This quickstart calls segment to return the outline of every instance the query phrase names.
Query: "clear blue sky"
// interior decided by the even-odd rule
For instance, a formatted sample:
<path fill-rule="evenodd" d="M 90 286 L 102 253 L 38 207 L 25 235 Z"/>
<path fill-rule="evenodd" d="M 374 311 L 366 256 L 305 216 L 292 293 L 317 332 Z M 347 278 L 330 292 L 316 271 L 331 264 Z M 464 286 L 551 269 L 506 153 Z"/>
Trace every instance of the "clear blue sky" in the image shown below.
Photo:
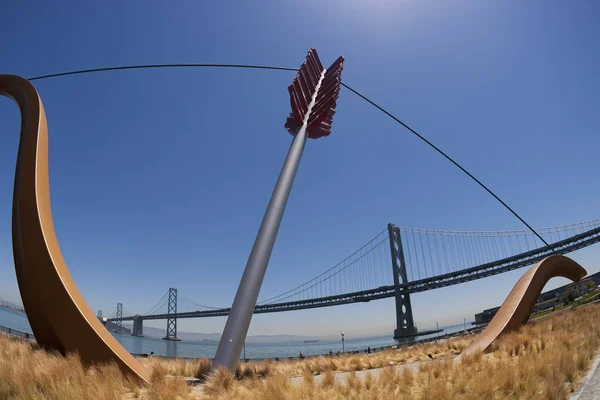
<path fill-rule="evenodd" d="M 463 163 L 536 227 L 598 218 L 600 64 L 598 2 L 520 1 L 388 1 L 344 2 L 177 2 L 114 2 L 98 7 L 73 1 L 57 7 L 44 2 L 5 2 L 0 13 L 0 71 L 28 77 L 73 69 L 144 63 L 251 63 L 299 67 L 309 47 L 316 47 L 325 65 L 340 55 L 347 57 L 342 80 L 379 102 Z M 288 88 L 293 72 L 173 69 L 103 73 L 35 82 L 46 108 L 50 132 L 51 191 L 54 221 L 63 253 L 74 278 L 92 308 L 111 312 L 119 300 L 129 312 L 145 312 L 171 286 L 204 305 L 230 306 L 270 194 L 292 137 L 282 128 L 289 111 Z M 398 125 L 348 91 L 341 91 L 331 137 L 308 143 L 262 289 L 261 298 L 281 292 L 311 278 L 343 258 L 392 222 L 402 226 L 447 229 L 521 229 L 519 222 L 463 174 Z M 391 332 L 394 326 L 393 299 L 358 305 L 255 316 L 250 334 L 337 334 L 341 328 L 353 336 Z M 461 321 L 484 308 L 499 305 L 523 270 L 412 297 L 419 328 Z M 4 97 L 0 101 L 0 297 L 18 302 L 10 238 L 12 189 L 19 120 L 17 107 Z M 180 331 L 221 332 L 224 318 L 180 321 Z M 600 270 L 599 247 L 573 254 L 591 273 Z"/>

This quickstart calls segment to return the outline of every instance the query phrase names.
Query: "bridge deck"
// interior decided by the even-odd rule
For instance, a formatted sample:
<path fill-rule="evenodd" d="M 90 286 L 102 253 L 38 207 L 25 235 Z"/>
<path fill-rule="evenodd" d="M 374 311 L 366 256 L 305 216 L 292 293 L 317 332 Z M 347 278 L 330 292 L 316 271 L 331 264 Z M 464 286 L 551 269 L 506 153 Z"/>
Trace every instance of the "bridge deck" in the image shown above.
<path fill-rule="evenodd" d="M 533 264 L 554 253 L 561 254 L 566 254 L 591 245 L 600 241 L 600 227 L 598 227 L 552 244 L 554 250 L 547 247 L 542 247 L 478 266 L 419 280 L 412 281 L 407 284 L 402 285 L 402 291 L 409 293 L 415 293 L 450 286 L 499 274 Z M 362 302 L 367 302 L 379 299 L 394 297 L 394 285 L 387 285 L 372 289 L 324 297 L 295 301 L 270 304 L 257 305 L 254 314 L 289 311 L 325 307 Z M 230 311 L 230 307 L 221 309 L 178 313 L 174 314 L 161 314 L 138 316 L 143 320 L 154 320 L 172 318 L 201 318 L 227 316 Z M 108 321 L 132 321 L 134 316 L 108 319 Z"/>

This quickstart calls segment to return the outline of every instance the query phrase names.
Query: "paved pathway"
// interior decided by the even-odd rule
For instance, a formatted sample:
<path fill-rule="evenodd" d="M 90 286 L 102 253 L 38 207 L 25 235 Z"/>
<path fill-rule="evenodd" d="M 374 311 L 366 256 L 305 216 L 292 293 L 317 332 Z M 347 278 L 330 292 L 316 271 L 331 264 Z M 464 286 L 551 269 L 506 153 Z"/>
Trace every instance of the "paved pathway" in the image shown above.
<path fill-rule="evenodd" d="M 399 364 L 395 364 L 395 368 L 399 371 L 405 368 L 408 368 L 416 372 L 421 364 L 449 359 L 447 357 L 441 357 L 432 361 L 417 361 L 409 363 Z M 373 379 L 377 379 L 380 373 L 387 367 L 377 368 L 359 371 L 356 371 L 357 378 L 362 380 L 366 379 L 367 375 L 371 375 Z M 345 384 L 350 376 L 351 372 L 334 372 L 333 374 L 336 384 Z M 293 385 L 301 385 L 304 379 L 303 376 L 296 376 L 288 378 Z M 194 395 L 199 395 L 203 393 L 203 385 L 197 385 L 192 387 L 191 392 Z M 313 377 L 315 384 L 320 384 L 324 377 L 324 373 Z"/>
<path fill-rule="evenodd" d="M 600 400 L 600 352 L 595 359 L 590 370 L 575 392 L 573 394 L 569 400 Z"/>
<path fill-rule="evenodd" d="M 417 361 L 409 363 L 395 364 L 396 370 L 400 371 L 406 368 L 408 368 L 415 372 L 418 370 L 421 364 L 438 361 L 447 360 L 449 357 L 441 357 L 432 361 Z M 372 378 L 377 379 L 379 375 L 386 367 L 376 368 L 366 370 L 356 371 L 357 378 L 364 380 L 370 374 Z M 336 384 L 342 384 L 346 383 L 352 372 L 334 372 L 333 374 Z M 289 377 L 290 382 L 294 384 L 301 384 L 304 379 L 302 376 Z M 313 376 L 315 384 L 319 384 L 324 378 L 324 374 Z"/>

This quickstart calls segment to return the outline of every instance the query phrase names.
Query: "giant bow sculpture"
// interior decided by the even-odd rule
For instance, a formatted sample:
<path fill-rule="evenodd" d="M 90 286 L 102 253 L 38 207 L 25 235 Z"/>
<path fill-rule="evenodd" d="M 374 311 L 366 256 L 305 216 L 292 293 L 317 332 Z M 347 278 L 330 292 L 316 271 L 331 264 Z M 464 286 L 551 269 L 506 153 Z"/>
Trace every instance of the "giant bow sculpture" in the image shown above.
<path fill-rule="evenodd" d="M 12 227 L 14 262 L 21 296 L 32 329 L 38 343 L 45 348 L 58 351 L 62 353 L 77 352 L 86 365 L 101 363 L 115 362 L 124 373 L 148 382 L 148 373 L 142 365 L 129 354 L 103 326 L 86 303 L 71 277 L 60 250 L 54 229 L 50 204 L 48 162 L 48 138 L 46 118 L 41 100 L 34 86 L 24 78 L 12 75 L 0 75 L 0 94 L 10 97 L 18 104 L 21 114 L 21 130 L 14 186 Z"/>
<path fill-rule="evenodd" d="M 458 362 L 464 357 L 479 351 L 488 351 L 493 341 L 503 334 L 517 329 L 523 324 L 527 322 L 538 298 L 543 288 L 552 277 L 563 277 L 577 282 L 587 274 L 586 270 L 573 260 L 561 255 L 552 255 L 542 260 L 528 270 L 520 279 L 514 287 L 492 320 L 485 329 L 474 341 L 470 346 L 463 351 L 457 359 Z"/>

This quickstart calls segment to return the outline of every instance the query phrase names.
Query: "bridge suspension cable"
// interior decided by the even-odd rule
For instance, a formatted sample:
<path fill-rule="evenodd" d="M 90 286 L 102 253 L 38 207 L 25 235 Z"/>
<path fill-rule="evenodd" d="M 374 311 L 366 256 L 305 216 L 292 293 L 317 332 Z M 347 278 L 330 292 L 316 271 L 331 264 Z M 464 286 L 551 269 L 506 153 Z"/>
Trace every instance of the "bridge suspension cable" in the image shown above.
<path fill-rule="evenodd" d="M 265 313 L 326 307 L 387 298 L 396 296 L 397 288 L 392 281 L 391 249 L 394 249 L 394 260 L 398 260 L 398 253 L 404 253 L 404 263 L 408 277 L 401 282 L 400 290 L 409 294 L 440 288 L 487 277 L 530 265 L 554 253 L 546 246 L 537 247 L 541 242 L 532 233 L 520 231 L 485 231 L 479 236 L 473 231 L 460 231 L 424 230 L 391 226 L 389 232 L 394 235 L 389 248 L 383 244 L 389 239 L 383 235 L 348 258 L 347 264 L 343 264 L 339 272 L 330 267 L 331 275 L 320 274 L 321 279 L 314 279 L 280 295 L 271 298 L 269 303 L 256 305 L 255 313 Z M 600 242 L 600 218 L 580 223 L 570 224 L 541 229 L 559 254 L 566 254 Z M 179 312 L 178 318 L 195 318 L 225 316 L 231 312 L 229 308 Z M 142 317 L 146 319 L 162 319 L 173 318 L 170 314 L 162 313 Z M 126 316 L 126 321 L 134 318 Z M 499 233 L 491 236 L 489 232 Z"/>
<path fill-rule="evenodd" d="M 161 308 L 165 306 L 167 301 L 167 297 L 169 293 L 168 289 L 160 300 L 148 311 L 140 315 L 146 316 L 154 313 Z"/>
<path fill-rule="evenodd" d="M 274 66 L 243 64 L 226 64 L 204 63 L 180 63 L 176 64 L 159 64 L 137 65 L 108 67 L 78 70 L 56 73 L 27 78 L 31 81 L 82 74 L 101 72 L 126 70 L 169 68 L 225 68 L 248 69 L 278 70 L 281 71 L 298 71 L 297 68 Z M 358 91 L 343 82 L 340 84 L 371 105 L 379 110 L 406 129 L 453 164 L 480 186 L 499 202 L 520 221 L 548 247 L 551 248 L 549 244 L 515 211 L 489 188 L 467 170 L 460 164 L 434 144 L 405 123 L 385 109 Z"/>
<path fill-rule="evenodd" d="M 425 229 L 400 227 L 400 235 L 409 281 L 419 281 L 445 275 L 458 274 L 466 270 L 490 264 L 522 254 L 545 248 L 546 244 L 541 242 L 537 236 L 528 230 L 484 231 L 465 231 Z M 365 245 L 338 264 L 299 286 L 280 294 L 261 301 L 261 305 L 300 301 L 376 289 L 380 287 L 393 285 L 393 278 L 387 229 L 372 239 Z M 600 228 L 600 218 L 576 223 L 540 228 L 539 232 L 545 235 L 550 243 L 554 244 Z"/>
<path fill-rule="evenodd" d="M 403 227 L 399 228 L 406 231 L 418 232 L 432 234 L 439 234 L 461 236 L 501 236 L 524 235 L 532 235 L 531 231 L 526 229 L 518 230 L 473 231 L 465 230 L 445 230 L 421 228 Z M 537 232 L 542 234 L 554 232 L 562 232 L 574 229 L 576 228 L 586 230 L 596 226 L 600 223 L 600 218 L 596 218 L 585 221 L 548 227 L 541 227 L 535 228 Z"/>
<path fill-rule="evenodd" d="M 220 310 L 224 308 L 220 307 L 213 307 L 202 304 L 195 301 L 187 297 L 180 294 L 179 297 L 179 303 L 178 307 L 180 312 L 191 311 L 199 311 Z M 159 314 L 165 314 L 167 311 L 167 307 L 169 291 L 167 291 L 155 305 L 150 309 L 144 313 L 138 314 L 145 317 L 154 315 Z M 136 315 L 127 311 L 123 308 L 123 317 L 128 317 Z M 182 300 L 194 306 L 194 308 L 186 309 L 185 304 L 182 304 Z M 110 314 L 109 319 L 117 316 L 117 308 Z"/>
<path fill-rule="evenodd" d="M 545 236 L 547 240 L 543 242 L 529 230 L 482 231 L 464 231 L 442 230 L 401 227 L 400 230 L 409 281 L 425 279 L 446 274 L 458 273 L 459 271 L 492 263 L 524 253 L 545 247 L 547 242 L 554 244 L 594 229 L 600 227 L 600 219 L 593 219 L 588 221 L 542 228 L 538 228 L 537 232 Z"/>
<path fill-rule="evenodd" d="M 382 231 L 360 248 L 340 262 L 314 278 L 296 287 L 281 294 L 259 302 L 258 304 L 264 304 L 285 301 L 297 300 L 298 296 L 309 292 L 317 295 L 325 293 L 341 293 L 350 286 L 357 288 L 362 287 L 366 288 L 366 280 L 369 279 L 373 282 L 377 281 L 384 282 L 382 270 L 374 269 L 368 272 L 373 274 L 367 277 L 365 269 L 367 265 L 372 267 L 376 265 L 381 265 L 380 261 L 386 250 L 386 246 L 380 246 L 388 241 L 387 229 Z M 329 284 L 325 288 L 321 286 L 325 281 Z M 340 274 L 345 271 L 349 272 L 345 276 Z"/>
<path fill-rule="evenodd" d="M 199 310 L 216 310 L 224 308 L 225 307 L 215 307 L 209 306 L 199 303 L 192 299 L 183 295 L 179 294 L 179 299 L 187 302 L 199 308 L 196 309 Z"/>

